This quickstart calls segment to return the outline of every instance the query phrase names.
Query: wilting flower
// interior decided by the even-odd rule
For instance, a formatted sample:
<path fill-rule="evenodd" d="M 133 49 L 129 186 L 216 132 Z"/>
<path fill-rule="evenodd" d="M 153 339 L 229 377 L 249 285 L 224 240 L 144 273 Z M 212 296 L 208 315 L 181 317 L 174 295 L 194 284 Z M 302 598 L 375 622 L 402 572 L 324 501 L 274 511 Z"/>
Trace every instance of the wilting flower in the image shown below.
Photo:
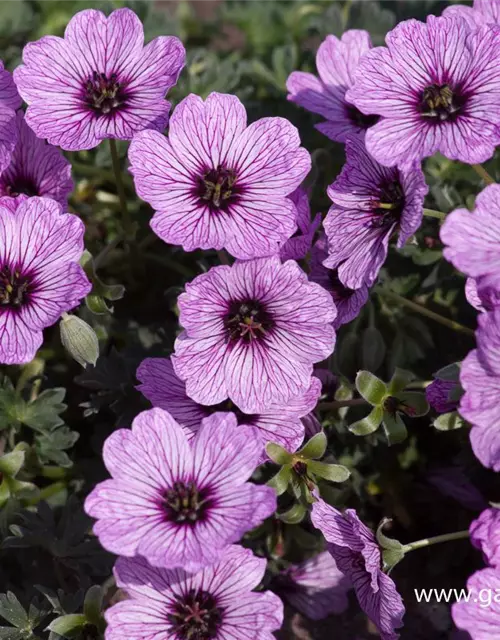
<path fill-rule="evenodd" d="M 17 138 L 16 117 L 16 111 L 21 105 L 21 100 L 11 74 L 5 69 L 2 61 L 0 59 L 0 171 L 4 170 L 10 162 Z"/>
<path fill-rule="evenodd" d="M 311 518 L 314 526 L 320 530 L 328 543 L 327 548 L 335 561 L 339 570 L 351 581 L 361 607 L 378 628 L 382 640 L 396 640 L 400 635 L 394 630 L 401 627 L 405 609 L 401 598 L 392 579 L 382 571 L 380 550 L 373 533 L 360 520 L 354 510 L 349 509 L 342 513 L 320 499 L 313 504 Z"/>
<path fill-rule="evenodd" d="M 427 400 L 433 409 L 437 412 L 442 414 L 454 411 L 458 406 L 458 400 L 450 400 L 450 393 L 456 389 L 457 385 L 456 381 L 436 379 L 431 384 L 426 387 L 425 391 Z"/>
<path fill-rule="evenodd" d="M 214 405 L 230 399 L 246 414 L 262 413 L 277 403 L 284 406 L 293 398 L 306 392 L 310 387 L 314 363 L 324 360 L 332 352 L 335 341 L 335 333 L 331 323 L 335 318 L 335 308 L 330 295 L 317 284 L 308 282 L 306 275 L 293 260 L 282 264 L 277 256 L 212 268 L 186 285 L 186 292 L 179 296 L 180 323 L 186 330 L 177 338 L 172 359 L 175 372 L 185 382 L 188 396 L 201 404 Z"/>
<path fill-rule="evenodd" d="M 364 284 L 358 289 L 354 290 L 347 287 L 342 284 L 339 279 L 337 270 L 333 269 L 329 269 L 322 264 L 328 257 L 326 238 L 322 237 L 315 244 L 311 252 L 310 267 L 310 280 L 319 284 L 330 293 L 337 309 L 337 316 L 334 322 L 334 327 L 337 328 L 344 324 L 348 323 L 356 317 L 368 299 L 369 291 L 368 285 Z"/>
<path fill-rule="evenodd" d="M 296 566 L 291 567 L 277 577 L 276 582 L 276 591 L 296 609 L 312 620 L 320 620 L 332 614 L 339 614 L 346 610 L 348 606 L 347 592 L 353 587 L 349 581 L 338 568 L 330 553 L 324 552 Z"/>
<path fill-rule="evenodd" d="M 262 443 L 262 453 L 266 442 L 273 441 L 282 445 L 290 451 L 295 451 L 304 440 L 304 427 L 301 418 L 313 410 L 317 403 L 321 390 L 321 382 L 313 375 L 309 388 L 289 400 L 286 404 L 278 403 L 272 405 L 262 413 L 246 414 L 241 411 L 230 401 L 210 406 L 198 404 L 187 395 L 185 384 L 175 373 L 170 359 L 158 358 L 146 358 L 137 370 L 137 378 L 143 383 L 137 387 L 153 405 L 169 412 L 179 424 L 186 428 L 186 433 L 189 439 L 197 433 L 204 418 L 216 412 L 232 412 L 239 424 L 252 426 L 258 429 Z"/>
<path fill-rule="evenodd" d="M 135 136 L 129 151 L 130 170 L 134 176 L 137 193 L 157 211 L 150 224 L 154 232 L 166 242 L 182 246 L 187 251 L 198 249 L 226 249 L 234 256 L 247 259 L 277 253 L 281 244 L 296 231 L 296 208 L 289 196 L 299 185 L 310 169 L 310 155 L 300 144 L 298 132 L 286 119 L 273 117 L 263 118 L 248 126 L 245 108 L 236 96 L 211 93 L 205 101 L 192 93 L 177 106 L 170 121 L 168 139 L 158 132 L 146 131 Z"/>
<path fill-rule="evenodd" d="M 287 79 L 288 99 L 307 109 L 324 117 L 327 121 L 316 125 L 317 129 L 334 141 L 345 142 L 348 136 L 364 131 L 377 122 L 378 116 L 365 115 L 346 99 L 346 91 L 354 84 L 354 74 L 362 55 L 372 47 L 369 32 L 362 30 L 347 30 L 340 39 L 329 34 L 318 49 L 316 60 L 319 78 L 310 73 L 295 71 Z"/>
<path fill-rule="evenodd" d="M 500 471 L 500 432 L 498 428 L 500 421 L 500 410 L 498 399 L 500 392 L 500 310 L 482 314 L 478 318 L 479 327 L 476 333 L 477 341 L 477 348 L 470 352 L 461 365 L 460 381 L 465 392 L 460 401 L 460 414 L 473 425 L 470 434 L 470 441 L 475 454 L 482 464 L 496 471 Z"/>
<path fill-rule="evenodd" d="M 307 193 L 303 188 L 299 188 L 291 194 L 290 199 L 295 203 L 297 214 L 296 220 L 298 228 L 294 235 L 284 243 L 280 250 L 280 255 L 282 262 L 290 259 L 299 260 L 305 258 L 310 250 L 312 245 L 315 233 L 321 223 L 321 215 L 318 213 L 312 221 L 309 203 L 309 199 Z"/>
<path fill-rule="evenodd" d="M 443 12 L 444 16 L 453 18 L 455 17 L 464 19 L 473 28 L 487 24 L 500 24 L 500 5 L 498 0 L 474 0 L 473 7 L 462 5 L 453 5 L 446 8 Z"/>
<path fill-rule="evenodd" d="M 251 551 L 238 546 L 230 546 L 217 563 L 192 575 L 180 570 L 168 570 L 151 567 L 143 558 L 118 558 L 114 571 L 117 585 L 129 593 L 130 599 L 119 602 L 104 612 L 107 624 L 106 640 L 150 640 L 203 640 L 207 639 L 220 640 L 238 639 L 253 640 L 273 640 L 274 636 L 272 632 L 280 628 L 283 620 L 283 606 L 281 600 L 270 591 L 255 593 L 251 591 L 263 580 L 267 560 L 253 556 Z"/>
<path fill-rule="evenodd" d="M 456 268 L 477 279 L 477 286 L 480 290 L 490 288 L 500 291 L 500 265 L 498 258 L 500 247 L 500 234 L 499 230 L 500 212 L 500 185 L 489 185 L 476 198 L 474 211 L 472 213 L 466 209 L 457 209 L 448 215 L 440 231 L 441 240 L 445 244 L 444 255 Z"/>
<path fill-rule="evenodd" d="M 8 197 L 25 199 L 22 196 L 41 196 L 53 199 L 60 203 L 63 207 L 67 207 L 67 199 L 73 188 L 73 182 L 71 178 L 71 164 L 62 154 L 60 150 L 37 137 L 26 123 L 22 112 L 18 112 L 16 124 L 17 132 L 17 141 L 11 161 L 7 167 L 0 175 L 0 197 Z"/>
<path fill-rule="evenodd" d="M 487 568 L 476 572 L 467 580 L 467 588 L 471 595 L 468 599 L 464 598 L 452 605 L 452 617 L 455 624 L 458 628 L 468 631 L 472 640 L 496 640 L 500 623 L 500 603 L 497 596 L 500 591 L 500 574 L 496 568 Z"/>
<path fill-rule="evenodd" d="M 488 508 L 483 511 L 477 519 L 472 522 L 469 528 L 471 541 L 474 546 L 481 550 L 488 564 L 494 567 L 500 567 L 500 509 L 496 508 Z"/>
<path fill-rule="evenodd" d="M 26 45 L 23 51 L 23 64 L 15 70 L 14 77 L 20 94 L 29 105 L 25 119 L 37 136 L 68 150 L 90 149 L 98 145 L 105 138 L 131 139 L 136 132 L 148 128 L 163 130 L 167 123 L 170 105 L 164 98 L 168 90 L 174 85 L 185 62 L 185 51 L 180 41 L 175 37 L 165 36 L 158 37 L 144 47 L 144 35 L 142 23 L 132 10 L 125 8 L 114 11 L 107 18 L 102 12 L 90 9 L 79 12 L 68 22 L 64 37 L 47 36 Z"/>
<path fill-rule="evenodd" d="M 337 269 L 340 282 L 350 289 L 356 289 L 373 284 L 387 255 L 389 241 L 394 232 L 398 233 L 397 247 L 401 248 L 421 224 L 424 198 L 428 190 L 423 173 L 417 165 L 407 169 L 387 168 L 379 164 L 367 153 L 362 138 L 348 139 L 346 147 L 347 160 L 340 175 L 328 189 L 328 194 L 333 203 L 324 222 L 324 226 L 328 241 L 329 257 L 323 262 L 328 268 Z"/>
<path fill-rule="evenodd" d="M 29 198 L 22 202 L 15 212 L 15 203 L 8 207 L 2 198 L 0 205 L 0 362 L 6 364 L 19 364 L 28 362 L 33 358 L 43 339 L 42 330 L 56 322 L 62 313 L 78 305 L 91 289 L 91 285 L 78 263 L 83 251 L 84 224 L 75 216 L 63 213 L 60 204 L 46 198 Z"/>
<path fill-rule="evenodd" d="M 470 305 L 479 311 L 484 312 L 493 310 L 495 307 L 500 306 L 500 292 L 491 287 L 482 287 L 478 286 L 478 281 L 474 278 L 469 277 L 466 281 L 465 288 L 465 296 Z"/>
<path fill-rule="evenodd" d="M 132 430 L 122 429 L 114 432 L 104 443 L 103 459 L 113 478 L 100 483 L 90 494 L 85 503 L 86 512 L 97 520 L 93 529 L 105 549 L 128 558 L 140 554 L 153 565 L 171 568 L 182 567 L 190 572 L 219 560 L 226 548 L 274 512 L 276 505 L 275 493 L 270 487 L 257 485 L 247 482 L 258 463 L 261 452 L 261 443 L 257 431 L 251 427 L 238 426 L 234 416 L 215 414 L 207 419 L 190 444 L 183 429 L 167 412 L 160 409 L 153 409 L 142 413 L 133 421 Z"/>
<path fill-rule="evenodd" d="M 469 163 L 479 163 L 491 158 L 500 138 L 497 127 L 500 123 L 500 30 L 487 26 L 472 31 L 464 19 L 429 16 L 426 23 L 410 20 L 402 22 L 386 36 L 387 47 L 378 47 L 367 52 L 362 58 L 355 73 L 355 84 L 345 95 L 363 114 L 380 114 L 381 120 L 366 132 L 366 148 L 373 157 L 386 166 L 407 165 L 439 152 L 449 158 Z"/>

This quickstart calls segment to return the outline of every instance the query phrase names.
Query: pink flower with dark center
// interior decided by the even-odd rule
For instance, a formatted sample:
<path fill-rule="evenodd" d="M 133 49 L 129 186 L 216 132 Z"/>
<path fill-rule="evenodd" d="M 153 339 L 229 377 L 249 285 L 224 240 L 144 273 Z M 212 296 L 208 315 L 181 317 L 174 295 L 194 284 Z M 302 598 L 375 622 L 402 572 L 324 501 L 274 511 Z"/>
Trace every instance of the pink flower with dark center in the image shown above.
<path fill-rule="evenodd" d="M 168 570 L 151 567 L 143 558 L 118 558 L 114 571 L 117 585 L 128 593 L 131 598 L 119 602 L 106 610 L 105 615 L 107 625 L 105 640 L 275 640 L 273 632 L 279 629 L 283 621 L 283 606 L 281 600 L 271 592 L 252 592 L 263 579 L 267 560 L 255 557 L 250 550 L 235 545 L 227 548 L 221 558 L 214 564 L 194 574 L 189 574 L 182 570 Z"/>
<path fill-rule="evenodd" d="M 134 421 L 131 430 L 123 429 L 114 432 L 105 442 L 103 457 L 112 478 L 97 485 L 87 498 L 85 504 L 85 511 L 97 520 L 93 529 L 105 549 L 125 557 L 142 556 L 152 565 L 170 568 L 181 567 L 188 571 L 195 571 L 220 559 L 229 545 L 239 540 L 243 534 L 256 526 L 273 513 L 276 507 L 276 495 L 272 488 L 247 482 L 260 461 L 262 446 L 258 432 L 255 428 L 238 425 L 233 415 L 216 414 L 206 419 L 195 437 L 189 441 L 184 430 L 166 411 L 157 408 L 141 413 Z"/>
<path fill-rule="evenodd" d="M 186 384 L 187 395 L 200 404 L 216 405 L 229 399 L 246 414 L 261 413 L 278 404 L 285 406 L 292 398 L 302 395 L 310 388 L 314 363 L 322 361 L 332 352 L 335 341 L 335 333 L 332 325 L 336 312 L 331 296 L 317 284 L 308 282 L 306 275 L 294 261 L 281 262 L 277 256 L 235 263 L 231 266 L 218 266 L 199 276 L 186 286 L 186 292 L 179 296 L 180 323 L 185 329 L 175 342 L 175 355 L 171 357 L 175 372 Z"/>
<path fill-rule="evenodd" d="M 149 128 L 163 130 L 168 122 L 170 103 L 165 100 L 166 93 L 175 83 L 185 63 L 185 50 L 176 37 L 160 36 L 144 46 L 143 24 L 132 10 L 125 8 L 113 11 L 107 18 L 102 12 L 91 9 L 79 12 L 68 22 L 64 37 L 46 36 L 35 42 L 28 43 L 23 50 L 23 64 L 15 70 L 14 75 L 19 92 L 28 105 L 26 120 L 37 136 L 67 150 L 91 149 L 106 138 L 131 139 L 136 132 Z"/>
<path fill-rule="evenodd" d="M 316 125 L 317 129 L 334 141 L 345 142 L 348 137 L 363 132 L 378 121 L 378 116 L 366 115 L 346 99 L 346 92 L 354 83 L 354 73 L 363 54 L 370 50 L 372 46 L 369 32 L 362 30 L 347 30 L 340 39 L 332 35 L 327 36 L 318 49 L 316 60 L 319 78 L 310 73 L 295 71 L 287 79 L 288 99 L 310 111 L 324 117 L 327 121 Z"/>
<path fill-rule="evenodd" d="M 265 444 L 270 441 L 279 443 L 293 453 L 301 444 L 304 438 L 304 426 L 301 419 L 315 408 L 321 391 L 321 383 L 316 377 L 312 377 L 310 387 L 304 392 L 292 398 L 286 403 L 275 403 L 262 413 L 248 414 L 241 411 L 229 400 L 213 406 L 199 405 L 187 395 L 185 383 L 176 376 L 170 359 L 158 358 L 146 358 L 137 370 L 137 378 L 143 383 L 137 387 L 150 401 L 153 405 L 169 412 L 179 424 L 185 427 L 188 438 L 192 438 L 198 432 L 204 418 L 216 412 L 232 412 L 238 423 L 255 427 L 261 436 L 263 457 Z"/>
<path fill-rule="evenodd" d="M 311 164 L 309 153 L 301 147 L 298 132 L 286 119 L 275 117 L 263 118 L 247 126 L 246 109 L 236 96 L 212 93 L 204 101 L 197 95 L 189 95 L 175 109 L 170 122 L 168 138 L 155 131 L 145 131 L 135 137 L 128 153 L 138 195 L 157 211 L 151 222 L 152 230 L 166 242 L 181 246 L 187 251 L 198 249 L 225 249 L 235 257 L 245 259 L 277 254 L 281 245 L 296 231 L 296 207 L 289 197 L 300 184 L 309 171 Z"/>
<path fill-rule="evenodd" d="M 17 114 L 17 142 L 10 162 L 6 169 L 0 174 L 0 197 L 6 196 L 23 200 L 25 197 L 40 196 L 50 198 L 58 202 L 65 208 L 67 207 L 67 199 L 74 186 L 71 177 L 71 164 L 57 148 L 36 137 L 32 130 L 25 122 L 24 115 L 20 110 Z"/>
<path fill-rule="evenodd" d="M 84 226 L 81 220 L 74 215 L 63 214 L 62 207 L 52 199 L 35 197 L 26 199 L 17 206 L 15 200 L 2 198 L 0 205 L 0 362 L 6 364 L 23 364 L 33 359 L 43 340 L 42 330 L 58 321 L 62 313 L 74 308 L 90 291 L 91 285 L 79 263 L 84 248 L 83 244 Z"/>

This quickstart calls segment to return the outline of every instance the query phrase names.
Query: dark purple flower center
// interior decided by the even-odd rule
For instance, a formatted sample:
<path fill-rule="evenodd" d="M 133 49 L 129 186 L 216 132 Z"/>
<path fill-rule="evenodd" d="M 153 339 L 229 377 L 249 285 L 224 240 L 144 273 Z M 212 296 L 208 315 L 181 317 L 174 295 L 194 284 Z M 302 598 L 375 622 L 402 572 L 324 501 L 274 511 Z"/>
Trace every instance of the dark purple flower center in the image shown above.
<path fill-rule="evenodd" d="M 173 611 L 167 615 L 168 620 L 171 626 L 171 630 L 179 640 L 210 640 L 216 638 L 222 622 L 224 610 L 217 606 L 217 600 L 209 593 L 200 589 L 199 590 L 191 589 L 188 593 L 179 599 L 173 606 Z"/>
<path fill-rule="evenodd" d="M 227 210 L 229 202 L 234 200 L 238 194 L 238 190 L 236 186 L 236 176 L 235 172 L 222 166 L 218 166 L 216 169 L 212 169 L 206 172 L 200 179 L 200 184 L 198 194 L 201 200 L 208 203 L 214 210 Z"/>
<path fill-rule="evenodd" d="M 250 300 L 243 301 L 233 301 L 230 305 L 227 313 L 224 318 L 224 324 L 226 329 L 228 341 L 237 341 L 241 339 L 248 343 L 258 340 L 262 340 L 274 324 L 271 314 L 268 313 L 264 305 L 258 301 Z"/>
<path fill-rule="evenodd" d="M 0 312 L 3 308 L 18 309 L 25 303 L 30 292 L 30 278 L 23 276 L 18 270 L 12 269 L 7 265 L 3 265 L 0 269 Z"/>
<path fill-rule="evenodd" d="M 118 82 L 116 73 L 111 74 L 108 78 L 105 74 L 94 71 L 92 75 L 87 81 L 85 87 L 85 102 L 92 110 L 100 114 L 107 115 L 121 107 L 127 98 L 127 95 L 122 84 Z"/>
<path fill-rule="evenodd" d="M 163 506 L 167 515 L 169 520 L 178 524 L 188 524 L 193 525 L 197 522 L 204 519 L 211 504 L 207 490 L 199 490 L 193 482 L 184 483 L 179 481 L 174 483 L 174 485 L 164 493 L 163 500 Z"/>
<path fill-rule="evenodd" d="M 331 270 L 328 275 L 333 296 L 335 301 L 340 301 L 349 299 L 354 291 L 348 288 L 343 285 L 338 276 L 338 270 Z"/>
<path fill-rule="evenodd" d="M 1 181 L 4 182 L 4 190 L 7 195 L 11 197 L 16 197 L 22 194 L 29 196 L 29 197 L 38 196 L 39 192 L 38 186 L 34 180 L 26 176 L 21 175 L 17 175 Z"/>
<path fill-rule="evenodd" d="M 364 114 L 353 105 L 347 105 L 347 113 L 349 118 L 354 125 L 361 129 L 365 130 L 376 124 L 379 120 L 380 117 L 377 115 L 368 115 Z"/>
<path fill-rule="evenodd" d="M 232 412 L 236 417 L 238 425 L 251 425 L 255 422 L 259 415 L 249 414 L 244 414 L 241 410 L 229 399 L 216 405 L 204 406 L 207 416 L 211 415 L 217 412 Z"/>
<path fill-rule="evenodd" d="M 374 214 L 369 225 L 373 228 L 388 229 L 399 222 L 405 206 L 405 199 L 404 192 L 399 180 L 385 182 L 379 185 L 379 201 L 374 203 Z"/>
<path fill-rule="evenodd" d="M 456 117 L 464 105 L 465 101 L 463 97 L 453 91 L 449 84 L 431 84 L 424 89 L 421 95 L 420 106 L 421 115 L 437 123 L 452 119 Z"/>

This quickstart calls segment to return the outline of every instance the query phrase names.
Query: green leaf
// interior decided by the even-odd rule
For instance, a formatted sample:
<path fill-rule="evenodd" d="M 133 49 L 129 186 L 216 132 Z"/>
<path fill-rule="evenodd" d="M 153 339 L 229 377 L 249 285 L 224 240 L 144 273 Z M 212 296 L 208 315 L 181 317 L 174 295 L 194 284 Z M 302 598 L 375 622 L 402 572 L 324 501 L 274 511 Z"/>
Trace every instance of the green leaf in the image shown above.
<path fill-rule="evenodd" d="M 411 417 L 418 417 L 426 415 L 429 412 L 430 408 L 424 393 L 408 391 L 410 392 L 402 392 L 397 395 L 398 399 L 405 405 L 411 409 L 411 412 L 403 412 Z"/>
<path fill-rule="evenodd" d="M 29 627 L 29 619 L 27 613 L 15 595 L 15 594 L 9 591 L 5 594 L 0 594 L 0 616 L 16 627 L 25 629 Z"/>
<path fill-rule="evenodd" d="M 307 512 L 307 510 L 305 506 L 299 503 L 295 503 L 291 508 L 284 512 L 276 514 L 278 518 L 282 521 L 287 524 L 297 524 L 301 522 L 304 518 Z"/>
<path fill-rule="evenodd" d="M 102 626 L 103 620 L 102 614 L 103 594 L 102 588 L 98 585 L 94 585 L 89 588 L 85 596 L 83 611 L 89 623 L 93 624 L 99 628 Z"/>
<path fill-rule="evenodd" d="M 407 429 L 399 413 L 391 414 L 384 410 L 383 417 L 383 427 L 390 446 L 401 442 L 405 440 L 407 436 Z"/>
<path fill-rule="evenodd" d="M 35 401 L 26 406 L 23 415 L 19 418 L 24 424 L 37 431 L 44 432 L 48 430 L 52 430 L 64 424 L 64 421 L 60 418 L 59 414 L 65 411 L 67 407 L 63 402 L 66 392 L 65 388 L 55 388 L 43 391 Z"/>
<path fill-rule="evenodd" d="M 399 562 L 403 559 L 405 554 L 403 545 L 398 540 L 387 537 L 383 532 L 384 527 L 392 521 L 390 519 L 384 518 L 379 525 L 376 532 L 376 537 L 378 544 L 383 548 L 382 557 L 384 566 L 384 570 L 389 571 Z"/>
<path fill-rule="evenodd" d="M 15 450 L 11 452 L 0 457 L 0 472 L 6 475 L 11 477 L 15 477 L 24 464 L 25 456 L 25 451 L 17 451 Z"/>
<path fill-rule="evenodd" d="M 344 482 L 350 477 L 350 471 L 345 466 L 337 464 L 331 464 L 314 461 L 310 461 L 307 465 L 310 472 L 319 477 L 332 482 Z"/>
<path fill-rule="evenodd" d="M 456 362 L 443 367 L 439 370 L 433 374 L 435 378 L 445 381 L 459 382 L 460 372 L 460 363 Z"/>
<path fill-rule="evenodd" d="M 322 431 L 315 435 L 298 451 L 296 455 L 300 456 L 307 459 L 320 459 L 324 454 L 326 450 L 327 444 L 327 438 L 324 432 Z"/>
<path fill-rule="evenodd" d="M 284 465 L 292 463 L 292 456 L 285 448 L 278 444 L 273 442 L 268 442 L 265 447 L 267 455 L 272 461 L 281 466 Z"/>
<path fill-rule="evenodd" d="M 385 383 L 377 377 L 368 371 L 359 371 L 356 377 L 355 385 L 358 391 L 362 397 L 374 406 L 381 404 L 382 400 L 387 393 L 387 387 Z"/>
<path fill-rule="evenodd" d="M 280 470 L 280 471 L 267 482 L 267 485 L 274 488 L 278 496 L 281 495 L 285 492 L 292 477 L 291 465 L 284 465 Z"/>
<path fill-rule="evenodd" d="M 386 352 L 386 346 L 382 335 L 378 329 L 374 327 L 369 327 L 364 330 L 362 338 L 362 366 L 369 371 L 375 371 L 382 365 Z"/>
<path fill-rule="evenodd" d="M 376 431 L 379 427 L 382 421 L 384 410 L 378 406 L 373 408 L 371 412 L 364 418 L 348 426 L 349 431 L 359 436 L 363 436 L 368 435 Z"/>
<path fill-rule="evenodd" d="M 99 295 L 91 293 L 85 297 L 85 303 L 90 312 L 96 315 L 106 315 L 111 313 L 112 309 L 110 309 L 103 298 Z"/>
<path fill-rule="evenodd" d="M 66 468 L 72 467 L 72 463 L 65 451 L 73 447 L 79 437 L 79 433 L 70 429 L 65 425 L 55 430 L 47 433 L 37 434 L 35 438 L 35 447 L 41 463 L 54 463 L 59 466 Z"/>
<path fill-rule="evenodd" d="M 455 411 L 447 413 L 438 416 L 432 423 L 435 428 L 440 431 L 449 431 L 458 429 L 464 426 L 464 421 L 459 414 Z"/>
<path fill-rule="evenodd" d="M 25 631 L 19 630 L 14 629 L 16 628 L 10 627 L 0 627 L 0 640 L 26 640 L 26 635 Z"/>
<path fill-rule="evenodd" d="M 388 391 L 390 395 L 397 395 L 405 389 L 415 378 L 415 376 L 412 372 L 402 369 L 396 367 L 393 375 L 389 383 Z"/>
<path fill-rule="evenodd" d="M 74 638 L 78 636 L 81 629 L 87 622 L 86 616 L 83 614 L 68 614 L 57 618 L 51 622 L 47 629 L 60 635 L 66 638 Z"/>

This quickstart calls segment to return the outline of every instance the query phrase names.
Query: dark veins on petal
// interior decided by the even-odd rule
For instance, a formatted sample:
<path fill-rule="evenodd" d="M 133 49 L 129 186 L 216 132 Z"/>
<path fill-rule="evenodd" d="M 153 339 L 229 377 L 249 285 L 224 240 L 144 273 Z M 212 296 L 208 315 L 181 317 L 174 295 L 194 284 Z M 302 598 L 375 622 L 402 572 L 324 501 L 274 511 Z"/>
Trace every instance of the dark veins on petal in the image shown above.
<path fill-rule="evenodd" d="M 177 524 L 182 524 L 193 525 L 199 521 L 204 520 L 211 505 L 211 501 L 209 498 L 209 492 L 205 489 L 198 489 L 193 482 L 186 482 L 178 481 L 170 488 L 166 490 L 163 496 L 163 508 L 169 520 Z"/>
<path fill-rule="evenodd" d="M 374 203 L 373 215 L 370 221 L 371 228 L 379 228 L 385 230 L 400 222 L 401 217 L 405 206 L 405 197 L 403 189 L 398 179 L 389 180 L 379 185 L 379 202 Z"/>
<path fill-rule="evenodd" d="M 171 626 L 171 630 L 179 640 L 210 640 L 216 638 L 223 619 L 224 609 L 217 606 L 217 600 L 209 593 L 200 589 L 191 589 L 189 592 L 182 596 L 176 601 L 167 617 Z"/>
<path fill-rule="evenodd" d="M 31 287 L 30 278 L 22 275 L 19 270 L 13 269 L 7 265 L 0 266 L 0 311 L 5 308 L 16 310 L 20 308 L 28 299 Z"/>
<path fill-rule="evenodd" d="M 453 120 L 460 114 L 465 104 L 466 100 L 465 96 L 460 95 L 460 92 L 452 89 L 449 84 L 430 84 L 423 91 L 420 98 L 420 113 L 427 119 L 432 122 L 439 123 L 444 121 Z"/>
<path fill-rule="evenodd" d="M 228 341 L 235 341 L 242 340 L 247 343 L 263 339 L 274 324 L 272 317 L 263 304 L 254 300 L 232 301 L 224 318 L 224 324 Z"/>
<path fill-rule="evenodd" d="M 213 211 L 221 210 L 225 211 L 229 208 L 230 202 L 234 204 L 237 200 L 240 193 L 236 183 L 237 178 L 234 171 L 223 166 L 219 165 L 216 169 L 207 169 L 205 173 L 199 178 L 199 183 L 196 194 L 202 202 L 208 204 Z"/>
<path fill-rule="evenodd" d="M 124 105 L 128 97 L 124 87 L 118 80 L 117 76 L 114 72 L 109 77 L 104 74 L 94 71 L 91 77 L 87 79 L 84 89 L 84 101 L 91 110 L 101 115 L 107 115 L 117 110 Z"/>

